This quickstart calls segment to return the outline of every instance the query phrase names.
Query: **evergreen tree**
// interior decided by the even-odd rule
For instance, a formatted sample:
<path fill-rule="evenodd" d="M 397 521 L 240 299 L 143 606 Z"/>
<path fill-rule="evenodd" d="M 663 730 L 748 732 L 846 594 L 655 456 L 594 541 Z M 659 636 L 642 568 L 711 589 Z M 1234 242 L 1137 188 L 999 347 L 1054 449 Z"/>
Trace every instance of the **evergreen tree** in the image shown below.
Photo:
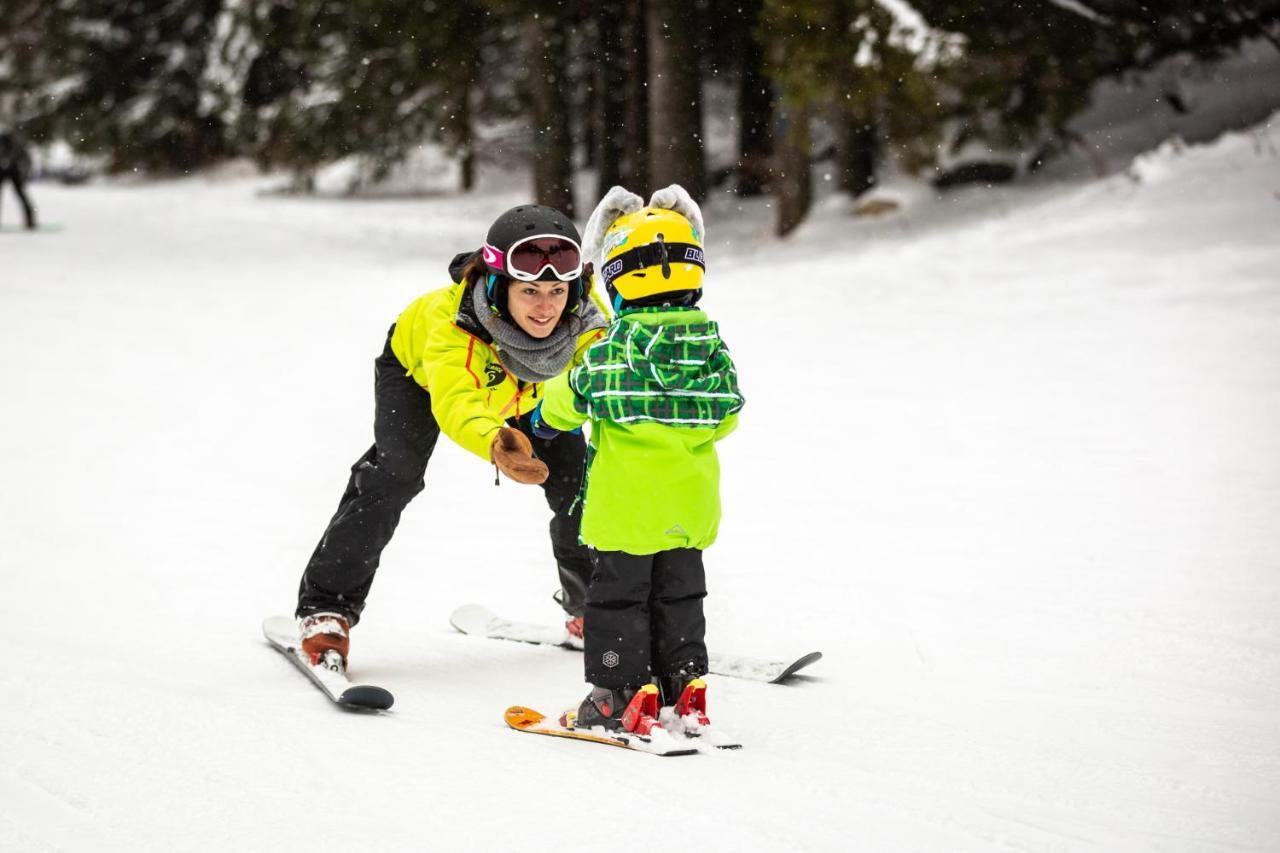
<path fill-rule="evenodd" d="M 247 0 L 238 20 L 244 36 L 228 40 L 229 49 L 246 44 L 235 64 L 245 67 L 236 137 L 264 164 L 294 167 L 303 184 L 317 165 L 350 155 L 361 155 L 366 166 L 365 179 L 377 180 L 425 139 L 443 140 L 461 159 L 463 188 L 470 187 L 474 177 L 473 103 L 486 11 L 476 3 L 427 0 L 412 5 L 386 0 L 347 3 L 334 0 Z"/>
<path fill-rule="evenodd" d="M 1199 0 L 1169 0 L 1156 4 L 1134 0 L 1083 0 L 1079 5 L 1084 17 L 1101 30 L 1114 45 L 1126 66 L 1147 67 L 1175 53 L 1187 52 L 1201 59 L 1216 59 L 1245 39 L 1264 38 L 1280 49 L 1280 0 L 1219 0 L 1210 4 Z"/>
<path fill-rule="evenodd" d="M 949 66 L 939 89 L 954 149 L 976 138 L 999 148 L 1039 147 L 1054 138 L 1063 137 L 1067 121 L 1087 104 L 1090 87 L 1101 75 L 1122 69 L 1125 64 L 1112 45 L 1108 44 L 1097 24 L 1075 11 L 1047 3 L 1033 12 L 1020 4 L 991 4 L 973 0 L 922 0 L 914 5 L 932 25 L 963 37 L 963 58 Z"/>
<path fill-rule="evenodd" d="M 9 0 L 0 19 L 0 121 L 17 122 L 36 142 L 64 138 L 81 152 L 101 155 L 112 169 L 184 170 L 242 152 L 306 176 L 323 163 L 358 153 L 374 179 L 428 139 L 441 142 L 460 159 L 463 188 L 472 186 L 478 148 L 509 166 L 532 160 L 538 198 L 571 210 L 574 155 L 598 169 L 599 193 L 616 181 L 642 191 L 677 180 L 701 197 L 706 188 L 701 107 L 703 85 L 726 79 L 737 87 L 739 193 L 750 194 L 778 177 L 781 158 L 789 181 L 801 180 L 796 147 L 809 144 L 795 126 L 805 115 L 830 129 L 839 186 L 854 195 L 870 188 L 887 154 L 916 171 L 936 164 L 942 141 L 952 150 L 971 141 L 1022 151 L 1052 151 L 1100 78 L 1154 65 L 1175 53 L 1216 59 L 1246 39 L 1268 39 L 1280 49 L 1280 0 L 1173 0 L 1155 5 L 1137 0 L 1053 0 L 994 4 L 973 0 L 912 0 L 909 7 L 880 0 L 638 0 L 634 2 L 571 0 L 416 0 L 411 5 L 392 0 Z M 786 151 L 773 152 L 775 123 L 787 121 Z M 902 9 L 918 11 L 926 25 L 913 33 Z M 807 190 L 794 184 L 773 190 L 803 200 Z M 519 130 L 494 129 L 516 117 L 525 120 Z"/>
<path fill-rule="evenodd" d="M 46 26 L 41 46 L 24 52 L 24 74 L 40 73 L 34 121 L 41 138 L 64 138 L 78 151 L 104 157 L 112 171 L 130 168 L 169 172 L 186 170 L 208 163 L 228 152 L 217 100 L 207 95 L 216 85 L 206 78 L 214 29 L 224 0 L 172 0 L 120 3 L 103 0 L 83 0 L 48 5 L 30 18 Z"/>
<path fill-rule="evenodd" d="M 809 128 L 796 125 L 819 115 L 827 118 L 835 131 L 839 186 L 855 196 L 874 185 L 880 152 L 888 145 L 910 169 L 931 162 L 940 130 L 938 100 L 934 77 L 945 53 L 936 34 L 908 32 L 878 0 L 832 0 L 803 4 L 779 0 L 764 0 L 756 35 L 766 47 L 766 71 L 779 89 L 786 128 L 779 160 L 775 167 L 773 192 L 779 197 L 780 229 L 783 233 L 797 225 L 811 196 L 810 171 L 797 146 L 809 145 Z"/>
<path fill-rule="evenodd" d="M 66 31 L 66 14 L 61 5 L 41 0 L 7 0 L 4 13 L 0 15 L 0 126 L 9 123 L 22 125 L 35 139 L 47 135 L 52 109 L 49 96 L 52 84 L 67 72 L 60 58 L 63 48 L 58 37 Z"/>

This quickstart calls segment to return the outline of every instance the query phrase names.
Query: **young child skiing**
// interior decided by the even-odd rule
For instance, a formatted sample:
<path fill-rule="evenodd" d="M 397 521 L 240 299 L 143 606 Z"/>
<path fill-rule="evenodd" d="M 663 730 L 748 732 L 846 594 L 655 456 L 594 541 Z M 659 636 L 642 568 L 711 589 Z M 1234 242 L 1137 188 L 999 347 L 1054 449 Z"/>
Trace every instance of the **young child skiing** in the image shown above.
<path fill-rule="evenodd" d="M 604 337 L 589 347 L 580 365 L 550 381 L 532 418 L 533 431 L 542 438 L 592 422 L 583 496 L 581 539 L 590 549 L 593 568 L 585 609 L 584 674 L 593 688 L 579 707 L 563 716 L 561 725 L 649 734 L 659 723 L 660 707 L 673 706 L 681 727 L 693 729 L 710 724 L 706 714 L 705 581 L 702 552 L 715 541 L 720 515 L 718 441 L 733 430 L 744 401 L 738 390 L 736 370 L 715 324 L 698 308 L 704 271 L 702 212 L 683 188 L 675 185 L 655 193 L 649 205 L 621 187 L 613 187 L 588 221 L 583 260 L 596 260 L 616 316 Z"/>

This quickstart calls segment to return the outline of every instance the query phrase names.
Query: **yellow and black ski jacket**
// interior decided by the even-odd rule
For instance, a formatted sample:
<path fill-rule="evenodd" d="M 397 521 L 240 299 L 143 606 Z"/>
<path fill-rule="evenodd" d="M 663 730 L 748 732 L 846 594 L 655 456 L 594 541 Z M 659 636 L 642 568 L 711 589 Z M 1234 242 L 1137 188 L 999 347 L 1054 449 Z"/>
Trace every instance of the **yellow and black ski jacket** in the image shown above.
<path fill-rule="evenodd" d="M 470 284 L 464 281 L 423 294 L 406 308 L 397 319 L 391 340 L 392 350 L 408 374 L 430 393 L 432 412 L 443 433 L 460 446 L 488 461 L 490 444 L 505 420 L 528 414 L 539 404 L 543 384 L 520 381 L 503 367 L 490 337 L 476 318 Z M 587 347 L 603 336 L 604 329 L 592 329 L 580 335 L 573 359 L 566 370 L 580 362 Z M 607 318 L 607 310 L 592 291 L 591 296 Z"/>

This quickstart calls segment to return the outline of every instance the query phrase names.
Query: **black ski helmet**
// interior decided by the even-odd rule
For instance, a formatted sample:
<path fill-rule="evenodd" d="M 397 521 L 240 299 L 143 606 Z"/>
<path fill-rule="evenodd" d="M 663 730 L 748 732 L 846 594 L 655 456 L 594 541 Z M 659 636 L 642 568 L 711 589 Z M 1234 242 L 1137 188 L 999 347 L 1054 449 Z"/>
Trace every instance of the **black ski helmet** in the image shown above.
<path fill-rule="evenodd" d="M 570 239 L 581 247 L 581 235 L 572 220 L 557 209 L 537 204 L 525 204 L 510 209 L 498 217 L 489 228 L 486 238 L 486 245 L 480 252 L 486 268 L 487 294 L 490 303 L 509 319 L 507 304 L 507 286 L 510 280 L 501 264 L 510 248 L 518 241 L 526 237 L 543 234 L 558 234 Z M 565 308 L 566 313 L 576 311 L 584 293 L 584 281 L 579 277 L 578 281 L 570 283 L 569 298 Z"/>

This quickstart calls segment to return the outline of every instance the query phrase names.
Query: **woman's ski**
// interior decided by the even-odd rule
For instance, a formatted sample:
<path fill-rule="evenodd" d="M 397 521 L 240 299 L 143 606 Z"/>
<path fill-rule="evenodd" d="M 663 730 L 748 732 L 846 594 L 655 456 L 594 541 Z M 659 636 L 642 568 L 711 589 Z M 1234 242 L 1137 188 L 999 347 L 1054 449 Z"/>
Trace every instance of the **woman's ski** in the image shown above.
<path fill-rule="evenodd" d="M 309 658 L 301 651 L 297 623 L 292 617 L 277 616 L 264 619 L 262 630 L 268 642 L 296 666 L 332 701 L 343 708 L 363 710 L 384 710 L 391 707 L 394 700 L 392 694 L 383 688 L 373 685 L 353 683 L 349 680 L 344 669 L 332 669 L 322 664 L 312 664 Z"/>

